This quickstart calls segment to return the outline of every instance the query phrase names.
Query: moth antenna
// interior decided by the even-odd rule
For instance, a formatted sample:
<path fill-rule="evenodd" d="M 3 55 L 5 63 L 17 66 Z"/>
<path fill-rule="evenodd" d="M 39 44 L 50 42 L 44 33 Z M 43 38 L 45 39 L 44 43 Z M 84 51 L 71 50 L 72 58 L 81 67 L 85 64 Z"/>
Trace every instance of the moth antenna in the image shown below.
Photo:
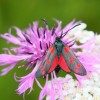
<path fill-rule="evenodd" d="M 69 31 L 78 26 L 82 24 L 80 23 L 76 25 L 71 28 L 66 32 L 65 33 L 62 37 L 63 38 Z"/>
<path fill-rule="evenodd" d="M 69 44 L 72 42 L 75 42 L 76 39 L 74 39 L 69 41 L 66 43 Z"/>
<path fill-rule="evenodd" d="M 73 43 L 68 46 L 71 47 L 75 44 L 75 40 Z"/>

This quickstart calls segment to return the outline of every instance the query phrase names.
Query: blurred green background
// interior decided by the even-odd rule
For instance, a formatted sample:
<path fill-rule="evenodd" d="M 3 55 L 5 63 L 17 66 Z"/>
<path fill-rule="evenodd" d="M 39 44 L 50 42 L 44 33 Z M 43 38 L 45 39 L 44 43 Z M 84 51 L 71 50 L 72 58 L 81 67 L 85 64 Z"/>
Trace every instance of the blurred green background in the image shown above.
<path fill-rule="evenodd" d="M 0 0 L 0 33 L 4 34 L 2 33 L 8 32 L 8 29 L 12 26 L 17 26 L 22 29 L 26 28 L 31 23 L 36 20 L 39 20 L 39 22 L 41 18 L 45 18 L 48 22 L 51 27 L 54 23 L 52 20 L 52 18 L 56 18 L 57 19 L 62 20 L 63 24 L 62 25 L 63 27 L 69 22 L 74 19 L 83 21 L 83 22 L 87 23 L 88 27 L 87 28 L 88 30 L 92 30 L 95 32 L 96 32 L 100 33 L 100 0 Z M 24 69 L 18 69 L 16 68 L 13 70 L 5 76 L 1 77 L 0 78 L 0 100 L 21 100 L 23 99 L 22 96 L 18 96 L 15 91 L 17 88 L 18 83 L 15 82 L 13 78 L 13 75 L 15 71 L 16 71 L 19 76 L 27 74 Z M 39 89 L 35 83 L 35 87 L 34 92 L 33 91 L 30 95 L 26 95 L 26 100 L 38 100 Z M 1 39 L 0 37 L 0 53 L 4 53 L 3 52 L 2 48 L 12 46 L 7 44 L 6 43 L 3 39 Z M 44 81 L 45 80 L 41 80 L 43 84 Z M 1 66 L 0 69 L 2 68 Z"/>

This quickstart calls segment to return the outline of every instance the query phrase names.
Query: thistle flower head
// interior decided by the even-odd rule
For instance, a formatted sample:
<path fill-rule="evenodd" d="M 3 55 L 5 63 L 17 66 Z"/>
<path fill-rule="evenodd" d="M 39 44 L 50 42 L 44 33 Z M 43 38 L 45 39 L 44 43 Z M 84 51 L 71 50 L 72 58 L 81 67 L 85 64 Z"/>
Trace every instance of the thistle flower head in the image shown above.
<path fill-rule="evenodd" d="M 52 45 L 55 41 L 57 36 L 59 37 L 64 35 L 64 37 L 60 39 L 70 47 L 74 52 L 87 71 L 87 75 L 91 74 L 93 72 L 97 72 L 95 71 L 100 70 L 100 68 L 97 68 L 95 65 L 100 63 L 100 61 L 96 56 L 88 54 L 88 52 L 84 52 L 87 48 L 87 47 L 91 40 L 88 40 L 91 38 L 84 39 L 86 40 L 81 41 L 81 38 L 78 38 L 79 35 L 75 34 L 73 35 L 74 31 L 75 33 L 78 32 L 74 30 L 74 29 L 69 32 L 67 31 L 69 30 L 77 24 L 80 22 L 71 21 L 73 22 L 71 22 L 66 26 L 62 29 L 62 25 L 61 27 L 62 22 L 57 20 L 55 20 L 57 24 L 57 26 L 54 25 L 50 30 L 45 20 L 44 21 L 44 27 L 38 27 L 38 23 L 37 21 L 35 22 L 26 29 L 24 30 L 20 30 L 19 28 L 15 27 L 13 27 L 16 31 L 17 36 L 15 36 L 10 33 L 1 34 L 0 37 L 4 38 L 9 43 L 15 44 L 16 45 L 15 47 L 11 47 L 10 50 L 6 49 L 3 49 L 8 51 L 8 53 L 0 54 L 0 64 L 1 66 L 5 66 L 6 65 L 7 67 L 2 69 L 0 74 L 1 76 L 6 74 L 15 67 L 18 62 L 22 62 L 23 64 L 18 67 L 22 68 L 20 67 L 26 67 L 26 70 L 31 69 L 32 69 L 32 72 L 25 76 L 21 77 L 17 77 L 16 74 L 14 76 L 15 80 L 20 83 L 18 87 L 17 92 L 19 94 L 25 93 L 26 90 L 30 88 L 30 93 L 33 89 L 34 79 L 38 85 L 41 89 L 42 90 L 39 97 L 39 100 L 41 100 L 47 95 L 49 95 L 52 100 L 53 100 L 60 97 L 60 99 L 64 99 L 64 96 L 65 92 L 62 95 L 61 91 L 65 89 L 64 88 L 62 84 L 71 81 L 72 77 L 68 79 L 66 78 L 64 79 L 60 79 L 63 81 L 59 81 L 56 76 L 55 71 L 51 72 L 51 79 L 53 80 L 49 81 L 48 80 L 48 73 L 46 76 L 46 82 L 43 88 L 40 83 L 39 83 L 35 75 L 39 67 L 39 66 L 45 57 L 46 54 L 51 44 Z M 76 77 L 78 81 L 82 84 L 83 79 L 84 80 L 87 80 L 87 76 L 80 76 L 75 74 Z M 78 41 L 83 44 L 81 45 L 75 44 L 73 40 L 73 39 Z M 81 33 L 84 31 L 81 25 L 80 24 L 81 30 L 78 31 Z M 69 94 L 72 90 L 68 91 L 66 91 Z M 68 33 L 66 36 L 65 33 L 68 32 Z M 50 82 L 51 85 L 48 84 L 48 82 Z M 86 24 L 82 24 L 83 26 Z M 55 97 L 56 95 L 57 93 L 57 97 Z M 86 36 L 87 38 L 87 35 L 83 35 Z M 91 46 L 93 44 L 92 42 Z M 71 32 L 71 36 L 70 34 Z M 80 52 L 79 50 L 80 48 Z"/>
<path fill-rule="evenodd" d="M 38 24 L 38 22 L 34 22 L 32 26 L 31 24 L 28 29 L 22 30 L 18 29 L 20 28 L 14 27 L 14 28 L 16 31 L 17 36 L 15 36 L 10 33 L 1 34 L 0 37 L 4 38 L 5 39 L 10 43 L 12 43 L 18 46 L 13 47 L 12 46 L 10 50 L 7 50 L 11 53 L 7 54 L 2 54 L 0 57 L 1 58 L 0 61 L 0 65 L 7 65 L 11 64 L 16 63 L 22 60 L 26 60 L 27 62 L 27 68 L 29 68 L 33 67 L 33 66 L 38 60 L 42 60 L 44 57 L 47 51 L 51 44 L 51 43 L 53 44 L 55 40 L 57 34 L 58 37 L 62 32 L 64 33 L 73 26 L 75 25 L 74 21 L 73 21 L 63 29 L 61 29 L 61 21 L 56 20 L 58 26 L 57 27 L 55 26 L 50 29 L 48 27 L 46 23 L 44 26 L 45 27 L 40 27 L 39 29 Z M 3 60 L 2 57 L 6 57 L 8 58 Z M 14 53 L 13 55 L 10 51 L 13 51 Z M 66 39 L 65 43 L 69 40 L 67 39 Z M 8 60 L 7 62 L 7 59 L 13 59 L 12 60 Z M 62 40 L 64 41 L 63 38 Z"/>

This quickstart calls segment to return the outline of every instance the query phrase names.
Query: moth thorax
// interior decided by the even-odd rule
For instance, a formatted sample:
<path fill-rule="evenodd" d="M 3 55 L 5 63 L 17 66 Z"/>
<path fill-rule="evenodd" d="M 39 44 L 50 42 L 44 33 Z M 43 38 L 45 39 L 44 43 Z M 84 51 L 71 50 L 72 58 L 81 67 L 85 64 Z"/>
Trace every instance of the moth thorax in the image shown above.
<path fill-rule="evenodd" d="M 56 47 L 58 57 L 59 59 L 62 52 L 63 46 L 63 44 L 61 42 L 57 42 Z"/>

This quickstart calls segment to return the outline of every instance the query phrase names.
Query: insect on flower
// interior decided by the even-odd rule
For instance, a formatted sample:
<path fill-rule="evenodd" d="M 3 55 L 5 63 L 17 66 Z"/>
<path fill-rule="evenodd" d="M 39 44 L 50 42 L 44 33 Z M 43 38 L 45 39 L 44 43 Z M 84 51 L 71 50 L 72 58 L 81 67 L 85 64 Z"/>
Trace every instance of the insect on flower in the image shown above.
<path fill-rule="evenodd" d="M 5 75 L 15 67 L 17 63 L 22 62 L 22 63 L 18 68 L 26 67 L 26 70 L 31 69 L 32 71 L 28 74 L 22 77 L 17 76 L 15 72 L 14 76 L 15 80 L 20 83 L 19 84 L 17 91 L 18 95 L 23 94 L 29 89 L 30 89 L 30 93 L 33 89 L 33 85 L 35 80 L 37 84 L 41 89 L 41 92 L 39 96 L 40 99 L 38 100 L 43 100 L 44 96 L 49 95 L 51 95 L 51 100 L 54 100 L 55 97 L 54 96 L 56 92 L 56 90 L 57 89 L 59 96 L 63 95 L 62 94 L 61 92 L 63 88 L 59 88 L 60 85 L 63 84 L 56 79 L 56 73 L 54 72 L 59 72 L 60 70 L 61 69 L 65 71 L 66 72 L 74 72 L 75 75 L 80 84 L 83 81 L 81 80 L 86 79 L 86 75 L 90 74 L 92 72 L 98 70 L 94 68 L 94 66 L 96 63 L 100 63 L 100 61 L 97 60 L 95 56 L 91 56 L 87 54 L 82 53 L 84 52 L 79 53 L 78 50 L 79 48 L 82 52 L 82 49 L 84 49 L 84 46 L 79 45 L 79 47 L 77 44 L 73 47 L 75 41 L 72 39 L 76 37 L 69 38 L 67 35 L 67 33 L 75 27 L 79 25 L 80 22 L 71 21 L 73 22 L 71 22 L 62 29 L 62 22 L 57 20 L 53 20 L 57 22 L 57 26 L 54 25 L 52 28 L 49 28 L 46 21 L 44 19 L 44 27 L 38 27 L 38 21 L 35 22 L 26 29 L 24 30 L 20 30 L 19 28 L 15 27 L 13 27 L 16 32 L 17 36 L 14 36 L 11 31 L 7 33 L 3 34 L 0 34 L 0 37 L 6 40 L 7 40 L 8 43 L 12 43 L 17 46 L 13 47 L 9 48 L 11 49 L 4 48 L 5 53 L 1 54 L 0 55 L 0 66 L 7 66 L 7 67 L 0 70 L 0 76 L 1 76 Z M 44 77 L 46 78 L 46 82 L 44 86 L 44 87 L 41 85 L 37 79 L 37 78 L 41 78 L 39 77 Z M 50 75 L 51 79 L 51 89 L 48 88 L 48 83 L 49 77 L 48 79 L 48 74 Z M 55 88 L 54 88 L 56 83 L 59 86 L 56 88 Z M 69 80 L 64 79 L 64 83 L 65 82 Z"/>
<path fill-rule="evenodd" d="M 67 72 L 71 72 L 71 71 L 78 75 L 83 76 L 87 74 L 86 70 L 79 60 L 78 59 L 74 53 L 70 48 L 71 47 L 66 44 L 61 40 L 70 30 L 79 25 L 81 24 L 78 24 L 76 25 L 70 29 L 64 34 L 62 34 L 59 36 L 58 37 L 55 32 L 56 37 L 57 36 L 54 43 L 52 44 L 48 50 L 46 55 L 44 59 L 40 65 L 39 68 L 36 73 L 36 77 L 41 77 L 47 74 L 52 72 L 53 70 L 57 70 L 58 64 L 60 68 Z M 58 70 L 59 72 L 59 67 Z"/>

